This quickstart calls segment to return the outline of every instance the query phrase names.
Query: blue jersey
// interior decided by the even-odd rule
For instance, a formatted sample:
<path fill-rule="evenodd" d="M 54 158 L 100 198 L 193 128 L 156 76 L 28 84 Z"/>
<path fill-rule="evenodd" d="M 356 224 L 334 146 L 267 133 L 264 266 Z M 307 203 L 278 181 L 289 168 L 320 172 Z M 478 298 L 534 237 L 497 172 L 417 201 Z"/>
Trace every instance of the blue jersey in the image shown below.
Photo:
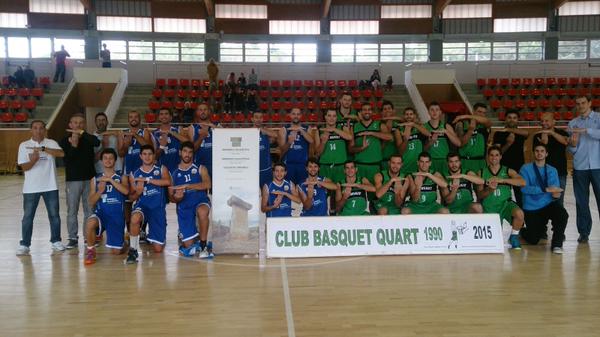
<path fill-rule="evenodd" d="M 213 172 L 212 171 L 212 141 L 213 143 L 212 135 L 213 131 L 212 128 L 209 128 L 207 136 L 203 140 L 196 152 L 194 157 L 194 161 L 196 165 L 200 166 L 201 165 L 206 167 L 209 173 Z M 193 139 L 195 143 L 198 139 L 201 126 L 197 124 L 193 124 L 194 131 L 194 135 Z"/>
<path fill-rule="evenodd" d="M 167 134 L 168 139 L 167 144 L 167 149 L 162 151 L 158 160 L 158 165 L 165 165 L 170 172 L 176 169 L 180 161 L 179 154 L 180 145 L 180 141 L 175 137 L 170 134 Z M 152 135 L 158 145 L 159 143 L 159 138 L 161 134 L 159 127 L 152 134 Z M 171 126 L 170 131 L 179 132 L 178 128 Z"/>
<path fill-rule="evenodd" d="M 272 210 L 265 215 L 268 217 L 291 217 L 292 207 L 291 200 L 284 196 L 278 208 Z M 291 193 L 291 183 L 285 179 L 282 184 L 278 186 L 275 182 L 271 182 L 267 185 L 269 193 L 268 205 L 273 205 L 274 201 L 279 196 L 271 193 L 275 191 L 280 191 L 284 192 Z"/>
<path fill-rule="evenodd" d="M 269 136 L 265 134 L 261 133 L 260 132 L 259 148 L 260 166 L 260 171 L 266 170 L 271 168 L 270 142 Z"/>
<path fill-rule="evenodd" d="M 195 184 L 202 183 L 201 168 L 193 164 L 186 170 L 183 170 L 179 167 L 174 171 L 171 174 L 173 182 L 173 186 L 178 186 L 188 184 Z M 177 208 L 194 208 L 198 205 L 204 203 L 208 204 L 209 202 L 206 190 L 193 190 L 189 189 L 184 191 L 183 199 L 177 204 Z"/>
<path fill-rule="evenodd" d="M 300 131 L 298 131 L 295 139 L 284 156 L 284 163 L 289 164 L 300 164 L 305 165 L 308 158 L 309 144 Z M 286 130 L 286 142 L 291 132 L 288 127 Z M 303 131 L 307 131 L 307 127 L 302 127 Z"/>
<path fill-rule="evenodd" d="M 140 207 L 146 207 L 150 209 L 159 208 L 164 208 L 166 200 L 164 194 L 165 188 L 163 187 L 148 183 L 144 183 L 144 188 L 142 194 L 136 202 L 133 208 Z M 154 165 L 152 169 L 148 172 L 145 172 L 142 167 L 136 170 L 133 174 L 133 178 L 139 178 L 162 179 L 162 174 L 160 166 Z"/>
<path fill-rule="evenodd" d="M 313 196 L 312 207 L 307 210 L 303 210 L 301 216 L 327 216 L 328 214 L 327 195 L 327 191 L 324 187 L 315 185 L 313 192 Z M 308 185 L 302 183 L 301 187 L 300 187 L 305 194 L 308 195 Z M 318 182 L 323 182 L 324 178 L 322 177 L 317 177 Z"/>
<path fill-rule="evenodd" d="M 139 168 L 142 164 L 140 156 L 141 145 L 133 135 L 131 144 L 128 148 L 127 153 L 124 159 L 124 174 L 129 174 L 133 172 Z M 138 129 L 136 134 L 143 138 L 144 135 L 144 129 Z M 131 132 L 131 130 L 129 129 L 125 131 Z"/>
<path fill-rule="evenodd" d="M 126 199 L 126 196 L 116 189 L 112 184 L 107 182 L 104 191 L 96 204 L 95 208 L 96 212 L 101 212 L 108 215 L 113 216 L 119 216 L 123 217 L 124 203 Z M 122 181 L 122 177 L 117 172 L 110 177 L 115 181 L 119 183 Z M 99 180 L 104 174 L 98 174 L 94 179 L 95 185 L 97 190 L 100 182 Z"/>

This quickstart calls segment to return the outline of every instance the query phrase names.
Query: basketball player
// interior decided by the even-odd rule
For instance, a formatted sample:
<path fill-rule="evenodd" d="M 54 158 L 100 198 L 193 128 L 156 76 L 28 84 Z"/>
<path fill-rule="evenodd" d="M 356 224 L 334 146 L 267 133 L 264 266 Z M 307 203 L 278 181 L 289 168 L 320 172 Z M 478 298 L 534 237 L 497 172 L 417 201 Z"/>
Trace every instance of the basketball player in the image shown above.
<path fill-rule="evenodd" d="M 486 166 L 485 153 L 489 135 L 490 129 L 492 125 L 491 121 L 486 117 L 487 107 L 484 103 L 476 103 L 473 107 L 473 113 L 459 116 L 454 119 L 453 123 L 461 123 L 463 126 L 458 126 L 456 130 L 461 139 L 461 145 L 459 152 L 462 166 L 466 171 L 479 172 Z"/>
<path fill-rule="evenodd" d="M 309 147 L 314 141 L 313 137 L 306 126 L 301 125 L 300 121 L 301 117 L 301 111 L 297 108 L 293 108 L 290 113 L 291 123 L 288 127 L 280 129 L 279 142 L 280 152 L 287 169 L 287 174 L 286 179 L 297 185 L 305 181 L 307 173 L 305 167 L 309 151 Z"/>
<path fill-rule="evenodd" d="M 301 216 L 327 216 L 329 213 L 327 199 L 328 190 L 333 191 L 337 190 L 337 185 L 327 178 L 319 175 L 319 165 L 316 158 L 309 158 L 306 167 L 308 177 L 305 182 L 300 185 L 299 190 L 300 199 L 302 200 L 303 208 Z"/>
<path fill-rule="evenodd" d="M 375 182 L 377 200 L 375 206 L 378 215 L 390 215 L 401 214 L 401 209 L 403 204 L 412 180 L 410 176 L 407 176 L 401 172 L 402 164 L 403 166 L 402 157 L 398 154 L 394 154 L 389 158 L 388 168 L 376 174 L 374 178 Z"/>
<path fill-rule="evenodd" d="M 438 196 L 438 188 L 447 188 L 447 183 L 440 173 L 432 171 L 432 160 L 429 152 L 423 152 L 419 155 L 418 162 L 418 166 L 419 170 L 413 174 L 413 182 L 410 187 L 410 196 L 411 201 L 406 204 L 402 209 L 401 214 L 431 214 L 436 213 L 445 214 L 449 213 L 448 209 L 444 207 L 437 202 Z"/>
<path fill-rule="evenodd" d="M 336 110 L 328 110 L 325 115 L 325 125 L 319 129 L 320 136 L 315 138 L 316 152 L 319 157 L 320 171 L 320 175 L 336 183 L 341 182 L 344 178 L 344 164 L 347 160 L 347 142 L 353 141 L 352 135 L 346 125 L 342 123 L 337 124 L 336 114 Z"/>
<path fill-rule="evenodd" d="M 279 135 L 277 131 L 267 128 L 263 126 L 263 114 L 260 110 L 252 113 L 251 121 L 252 121 L 254 127 L 260 129 L 259 150 L 259 185 L 261 189 L 266 184 L 270 183 L 273 178 L 273 174 L 270 149 L 271 143 L 271 139 L 277 139 Z"/>
<path fill-rule="evenodd" d="M 424 126 L 419 123 L 418 116 L 412 107 L 408 107 L 404 109 L 404 122 L 399 125 L 403 140 L 401 144 L 400 151 L 402 154 L 403 163 L 402 172 L 407 175 L 418 171 L 418 167 L 417 163 L 419 154 L 424 151 L 424 145 L 428 140 L 431 134 Z"/>
<path fill-rule="evenodd" d="M 473 185 L 484 185 L 484 180 L 472 171 L 462 167 L 462 162 L 460 156 L 456 153 L 450 152 L 447 157 L 449 175 L 447 178 L 448 186 L 441 189 L 442 197 L 450 212 L 451 213 L 483 213 L 482 205 L 474 201 L 473 194 Z"/>
<path fill-rule="evenodd" d="M 276 163 L 273 167 L 273 181 L 263 186 L 261 201 L 261 210 L 265 213 L 267 217 L 290 217 L 292 212 L 292 201 L 298 203 L 302 202 L 297 191 L 295 184 L 285 179 L 286 173 L 287 173 L 285 164 L 281 163 Z"/>
<path fill-rule="evenodd" d="M 207 170 L 210 176 L 212 177 L 212 138 L 213 130 L 216 126 L 210 120 L 210 112 L 208 104 L 204 103 L 200 103 L 194 113 L 194 122 L 191 126 L 191 135 L 190 140 L 193 142 L 195 151 L 194 163 L 198 166 L 204 166 Z"/>
<path fill-rule="evenodd" d="M 152 138 L 155 144 L 156 157 L 158 158 L 158 165 L 164 165 L 169 172 L 176 169 L 176 168 L 179 163 L 179 148 L 181 142 L 188 140 L 188 138 L 180 134 L 180 128 L 170 125 L 173 118 L 173 112 L 168 109 L 160 109 L 158 118 L 161 123 L 159 127 L 152 132 Z"/>
<path fill-rule="evenodd" d="M 425 146 L 425 150 L 428 151 L 431 156 L 432 165 L 431 165 L 434 172 L 438 172 L 443 176 L 447 176 L 447 170 L 446 157 L 450 151 L 450 143 L 458 147 L 461 145 L 461 141 L 450 124 L 447 124 L 443 119 L 443 114 L 439 104 L 434 101 L 429 104 L 428 109 L 430 120 L 425 124 L 425 128 L 431 133 L 429 140 Z"/>
<path fill-rule="evenodd" d="M 336 214 L 347 216 L 356 215 L 369 215 L 368 201 L 367 192 L 375 193 L 376 189 L 367 178 L 357 176 L 358 170 L 355 162 L 350 160 L 344 164 L 345 177 L 343 182 L 339 183 L 336 192 Z"/>
<path fill-rule="evenodd" d="M 385 99 L 382 103 L 382 118 L 387 128 L 392 136 L 392 141 L 384 141 L 383 144 L 382 154 L 383 160 L 381 163 L 381 170 L 386 170 L 388 167 L 389 161 L 392 155 L 400 153 L 401 148 L 403 139 L 400 130 L 399 125 L 399 121 L 391 119 L 392 117 L 396 117 L 400 119 L 404 119 L 396 115 L 393 103 Z"/>

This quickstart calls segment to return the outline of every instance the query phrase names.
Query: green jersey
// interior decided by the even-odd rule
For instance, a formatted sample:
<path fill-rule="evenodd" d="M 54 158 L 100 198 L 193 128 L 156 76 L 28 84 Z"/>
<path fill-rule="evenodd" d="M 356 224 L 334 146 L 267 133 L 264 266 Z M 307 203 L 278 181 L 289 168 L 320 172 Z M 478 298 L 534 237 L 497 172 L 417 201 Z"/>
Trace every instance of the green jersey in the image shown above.
<path fill-rule="evenodd" d="M 335 164 L 344 164 L 347 160 L 347 149 L 346 142 L 341 136 L 334 132 L 330 132 L 327 140 L 325 144 L 324 149 L 320 157 L 319 163 L 328 165 Z M 338 130 L 343 128 L 338 126 Z"/>
<path fill-rule="evenodd" d="M 451 209 L 461 208 L 472 203 L 474 201 L 473 196 L 473 187 L 471 182 L 465 179 L 460 178 L 459 183 L 458 189 L 454 201 L 447 206 Z M 447 179 L 449 189 L 452 184 L 454 179 Z M 463 174 L 466 174 L 463 169 Z"/>
<path fill-rule="evenodd" d="M 402 154 L 403 162 L 403 168 L 402 172 L 407 173 L 412 173 L 417 171 L 417 163 L 419 154 L 423 152 L 424 144 L 426 140 L 426 136 L 422 134 L 414 127 L 412 127 L 410 136 L 405 140 L 406 146 L 404 153 Z M 404 133 L 406 127 L 401 127 L 401 133 Z"/>
<path fill-rule="evenodd" d="M 384 160 L 388 160 L 392 157 L 391 156 L 397 153 L 396 142 L 396 140 L 394 134 L 397 129 L 398 131 L 398 122 L 396 121 L 392 121 L 392 125 L 390 131 L 392 135 L 393 139 L 390 141 L 385 141 L 383 146 L 382 155 Z"/>
<path fill-rule="evenodd" d="M 498 184 L 497 188 L 484 199 L 483 198 L 482 205 L 485 210 L 491 210 L 489 211 L 499 210 L 503 207 L 506 201 L 511 200 L 512 194 L 512 189 L 511 185 L 507 184 Z M 481 177 L 487 182 L 490 178 L 494 177 L 504 179 L 510 178 L 508 171 L 508 167 L 502 165 L 499 170 L 496 174 L 492 173 L 488 166 L 483 169 Z"/>
<path fill-rule="evenodd" d="M 347 125 L 351 128 L 355 122 L 355 120 L 351 119 L 346 119 L 342 114 L 338 108 L 336 111 L 337 122 L 336 120 L 336 123 L 339 129 L 340 128 Z M 349 116 L 357 116 L 357 112 L 354 110 L 350 110 Z"/>
<path fill-rule="evenodd" d="M 368 204 L 367 199 L 367 192 L 364 190 L 356 187 L 352 187 L 350 195 L 346 201 L 340 215 L 350 216 L 355 215 L 366 215 L 370 213 L 367 208 Z"/>
<path fill-rule="evenodd" d="M 392 184 L 386 192 L 379 200 L 380 202 L 389 203 L 393 203 L 395 198 L 394 184 Z M 391 177 L 389 173 L 389 170 L 385 170 L 380 172 L 383 178 L 382 182 L 382 186 L 383 185 L 390 181 Z M 405 177 L 405 175 L 401 173 L 399 173 L 399 174 L 400 179 Z"/>
<path fill-rule="evenodd" d="M 459 153 L 461 158 L 470 159 L 485 159 L 485 154 L 486 148 L 488 135 L 489 133 L 488 129 L 481 125 L 478 125 L 474 131 L 468 143 L 467 143 L 459 149 Z M 463 128 L 466 134 L 468 128 L 468 123 Z"/>
<path fill-rule="evenodd" d="M 382 160 L 382 147 L 380 139 L 373 136 L 367 136 L 366 138 L 368 145 L 366 149 L 354 155 L 354 160 L 358 163 L 371 164 L 375 163 L 379 164 Z M 366 126 L 361 122 L 355 123 L 353 127 L 355 146 L 359 147 L 363 145 L 363 136 L 360 134 L 367 131 L 376 132 L 380 132 L 381 128 L 380 121 L 371 121 L 370 125 Z"/>
<path fill-rule="evenodd" d="M 421 205 L 436 203 L 437 202 L 438 192 L 437 194 L 438 185 L 434 181 L 427 177 L 424 180 L 422 185 L 420 189 L 420 196 L 419 200 L 413 200 L 414 203 Z"/>
<path fill-rule="evenodd" d="M 446 160 L 446 156 L 448 155 L 449 151 L 449 144 L 448 139 L 446 134 L 439 134 L 437 140 L 433 143 L 429 149 L 430 154 L 432 159 L 441 159 Z M 427 130 L 431 132 L 432 134 L 437 131 L 441 131 L 446 129 L 446 122 L 440 121 L 437 128 L 433 128 L 429 121 L 424 126 Z"/>

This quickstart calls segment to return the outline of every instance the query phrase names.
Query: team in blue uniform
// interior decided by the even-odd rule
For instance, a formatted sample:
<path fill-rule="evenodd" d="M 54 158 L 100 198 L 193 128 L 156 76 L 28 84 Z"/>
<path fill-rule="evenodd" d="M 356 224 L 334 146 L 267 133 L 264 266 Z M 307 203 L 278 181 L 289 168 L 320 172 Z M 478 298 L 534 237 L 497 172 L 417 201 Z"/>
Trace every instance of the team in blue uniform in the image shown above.
<path fill-rule="evenodd" d="M 286 179 L 297 185 L 303 183 L 307 176 L 307 174 L 305 166 L 308 159 L 309 146 L 313 141 L 313 137 L 308 133 L 308 129 L 300 124 L 301 111 L 295 107 L 290 114 L 292 124 L 283 130 L 283 133 L 280 138 L 283 156 L 283 161 L 287 168 L 287 172 Z"/>
<path fill-rule="evenodd" d="M 182 244 L 180 248 L 180 253 L 185 256 L 193 256 L 199 247 L 201 258 L 212 257 L 212 252 L 207 247 L 207 240 L 209 219 L 210 203 L 207 193 L 211 186 L 211 181 L 207 169 L 203 166 L 197 166 L 193 163 L 194 149 L 193 143 L 189 142 L 182 143 L 180 152 L 181 162 L 177 168 L 171 173 L 173 184 L 169 189 L 169 196 L 172 201 L 177 203 L 177 213 L 179 228 L 179 234 Z M 196 225 L 197 219 L 200 226 L 200 234 Z M 199 242 L 196 241 L 198 236 L 200 236 Z"/>
<path fill-rule="evenodd" d="M 328 194 L 328 190 L 336 190 L 338 186 L 327 178 L 318 176 L 319 170 L 319 164 L 315 158 L 309 158 L 306 167 L 308 178 L 299 186 L 299 191 L 303 206 L 301 216 L 325 216 L 329 215 L 329 209 L 327 201 Z"/>
<path fill-rule="evenodd" d="M 96 259 L 96 253 L 94 245 L 97 229 L 101 232 L 104 228 L 107 234 L 106 241 L 106 247 L 111 248 L 113 253 L 120 253 L 124 252 L 124 236 L 125 226 L 124 207 L 126 196 L 129 191 L 128 181 L 127 176 L 121 176 L 119 172 L 115 172 L 114 167 L 117 157 L 117 153 L 112 149 L 108 148 L 101 151 L 101 158 L 104 173 L 98 175 L 92 179 L 90 188 L 93 192 L 90 197 L 95 206 L 94 213 L 87 219 L 86 230 L 86 241 L 88 244 L 84 258 L 84 263 L 87 265 L 93 264 Z"/>
<path fill-rule="evenodd" d="M 212 177 L 212 145 L 213 141 L 212 137 L 214 125 L 210 122 L 209 115 L 209 107 L 205 104 L 199 104 L 199 105 L 194 113 L 194 124 L 192 124 L 193 134 L 191 137 L 191 141 L 193 142 L 195 151 L 194 162 L 197 166 L 204 166 L 207 170 L 210 176 Z"/>
<path fill-rule="evenodd" d="M 301 202 L 295 184 L 284 179 L 286 174 L 286 165 L 281 163 L 276 163 L 273 168 L 273 179 L 270 183 L 263 186 L 261 208 L 267 217 L 288 217 L 292 215 L 292 201 L 299 203 Z"/>
<path fill-rule="evenodd" d="M 262 127 L 263 119 L 263 113 L 259 111 L 253 113 L 252 118 L 253 126 L 260 129 L 259 152 L 259 186 L 261 187 L 271 182 L 273 177 L 272 165 L 270 149 L 271 138 L 277 139 L 278 135 L 275 131 Z"/>
<path fill-rule="evenodd" d="M 160 150 L 159 153 L 157 165 L 164 165 L 169 171 L 173 171 L 179 163 L 179 154 L 180 142 L 188 139 L 179 134 L 179 130 L 177 127 L 171 126 L 172 112 L 166 109 L 160 110 L 158 118 L 161 123 L 161 126 L 152 132 L 152 136 L 158 150 Z"/>

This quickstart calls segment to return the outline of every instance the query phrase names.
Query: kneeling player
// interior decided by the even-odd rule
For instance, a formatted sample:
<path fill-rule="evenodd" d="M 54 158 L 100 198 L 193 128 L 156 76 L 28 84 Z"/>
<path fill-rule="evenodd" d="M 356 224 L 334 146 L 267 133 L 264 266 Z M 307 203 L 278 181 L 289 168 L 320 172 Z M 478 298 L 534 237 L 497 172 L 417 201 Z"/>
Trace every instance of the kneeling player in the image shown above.
<path fill-rule="evenodd" d="M 369 215 L 367 192 L 375 192 L 376 190 L 374 186 L 370 183 L 368 179 L 364 177 L 360 178 L 357 174 L 358 170 L 354 161 L 349 161 L 344 164 L 345 179 L 338 187 L 336 191 L 336 210 L 337 214 L 345 216 L 360 215 Z"/>
<path fill-rule="evenodd" d="M 388 168 L 376 174 L 374 178 L 376 190 L 376 196 L 378 199 L 375 204 L 375 207 L 379 215 L 392 215 L 401 214 L 401 208 L 403 204 L 408 190 L 411 184 L 412 179 L 401 172 L 403 164 L 401 155 L 393 154 L 390 158 Z"/>
<path fill-rule="evenodd" d="M 319 176 L 319 165 L 315 158 L 309 158 L 307 162 L 307 171 L 308 177 L 305 182 L 300 185 L 299 191 L 303 206 L 301 216 L 327 216 L 329 212 L 327 202 L 327 198 L 328 190 L 337 191 L 337 185 L 327 178 Z"/>
<path fill-rule="evenodd" d="M 452 213 L 482 213 L 483 211 L 481 204 L 474 202 L 473 195 L 473 184 L 478 185 L 484 185 L 484 180 L 471 171 L 468 171 L 462 168 L 460 156 L 456 153 L 448 153 L 447 158 L 449 175 L 447 180 L 448 184 L 447 188 L 442 188 L 441 191 L 442 196 L 451 214 Z"/>
<path fill-rule="evenodd" d="M 524 223 L 524 213 L 515 202 L 511 200 L 512 192 L 512 186 L 516 186 L 521 187 L 525 186 L 525 180 L 515 171 L 507 167 L 500 164 L 502 156 L 500 147 L 496 146 L 491 146 L 487 152 L 487 167 L 484 168 L 481 176 L 485 181 L 485 185 L 478 186 L 477 192 L 479 200 L 482 200 L 483 209 L 485 213 L 498 213 L 501 221 L 505 220 L 511 224 L 512 230 L 509 241 L 513 249 L 521 249 L 519 237 L 519 232 Z"/>
<path fill-rule="evenodd" d="M 164 195 L 165 188 L 171 184 L 171 178 L 166 166 L 155 166 L 155 151 L 152 145 L 143 145 L 141 149 L 142 166 L 132 173 L 130 181 L 132 193 L 129 197 L 135 201 L 132 212 L 130 224 L 130 248 L 126 263 L 136 263 L 138 256 L 140 227 L 144 220 L 148 223 L 149 229 L 148 240 L 153 246 L 154 252 L 159 253 L 163 251 L 166 239 L 166 199 Z"/>
<path fill-rule="evenodd" d="M 89 197 L 89 202 L 91 206 L 95 205 L 94 214 L 87 219 L 86 228 L 86 239 L 88 244 L 84 258 L 84 264 L 89 265 L 95 263 L 96 257 L 96 251 L 94 245 L 96 237 L 96 233 L 98 229 L 105 229 L 107 233 L 106 242 L 106 247 L 111 248 L 111 253 L 116 254 L 124 253 L 125 249 L 124 236 L 125 227 L 124 210 L 125 197 L 129 192 L 128 180 L 126 176 L 122 176 L 113 170 L 117 156 L 116 152 L 110 148 L 106 148 L 101 153 L 101 160 L 103 167 L 103 174 L 99 174 L 90 181 L 90 189 L 92 192 Z"/>
<path fill-rule="evenodd" d="M 262 188 L 261 210 L 265 213 L 267 217 L 290 217 L 292 214 L 292 201 L 299 203 L 301 203 L 301 200 L 298 194 L 296 186 L 291 182 L 284 180 L 287 172 L 285 164 L 281 163 L 276 163 L 273 167 L 273 181 L 268 184 L 265 184 Z"/>
<path fill-rule="evenodd" d="M 177 168 L 172 172 L 173 186 L 169 188 L 169 199 L 177 204 L 177 215 L 179 227 L 179 233 L 182 245 L 178 251 L 184 256 L 194 256 L 196 251 L 200 251 L 199 258 L 209 258 L 213 256 L 212 249 L 207 248 L 207 239 L 209 223 L 210 202 L 207 195 L 207 190 L 211 189 L 211 181 L 207 169 L 202 165 L 198 167 L 193 163 L 194 153 L 194 145 L 190 142 L 182 142 L 180 150 L 180 155 L 181 161 Z M 196 224 L 196 219 L 198 219 L 200 231 L 199 234 Z M 198 243 L 197 236 L 201 236 Z"/>
<path fill-rule="evenodd" d="M 449 213 L 448 209 L 444 207 L 437 202 L 438 197 L 437 188 L 447 188 L 447 183 L 439 172 L 431 173 L 430 170 L 432 163 L 431 157 L 428 152 L 423 152 L 419 155 L 418 162 L 418 171 L 413 174 L 414 178 L 410 190 L 411 201 L 407 203 L 406 207 L 402 208 L 402 214 L 429 214 L 438 213 L 445 214 Z"/>

